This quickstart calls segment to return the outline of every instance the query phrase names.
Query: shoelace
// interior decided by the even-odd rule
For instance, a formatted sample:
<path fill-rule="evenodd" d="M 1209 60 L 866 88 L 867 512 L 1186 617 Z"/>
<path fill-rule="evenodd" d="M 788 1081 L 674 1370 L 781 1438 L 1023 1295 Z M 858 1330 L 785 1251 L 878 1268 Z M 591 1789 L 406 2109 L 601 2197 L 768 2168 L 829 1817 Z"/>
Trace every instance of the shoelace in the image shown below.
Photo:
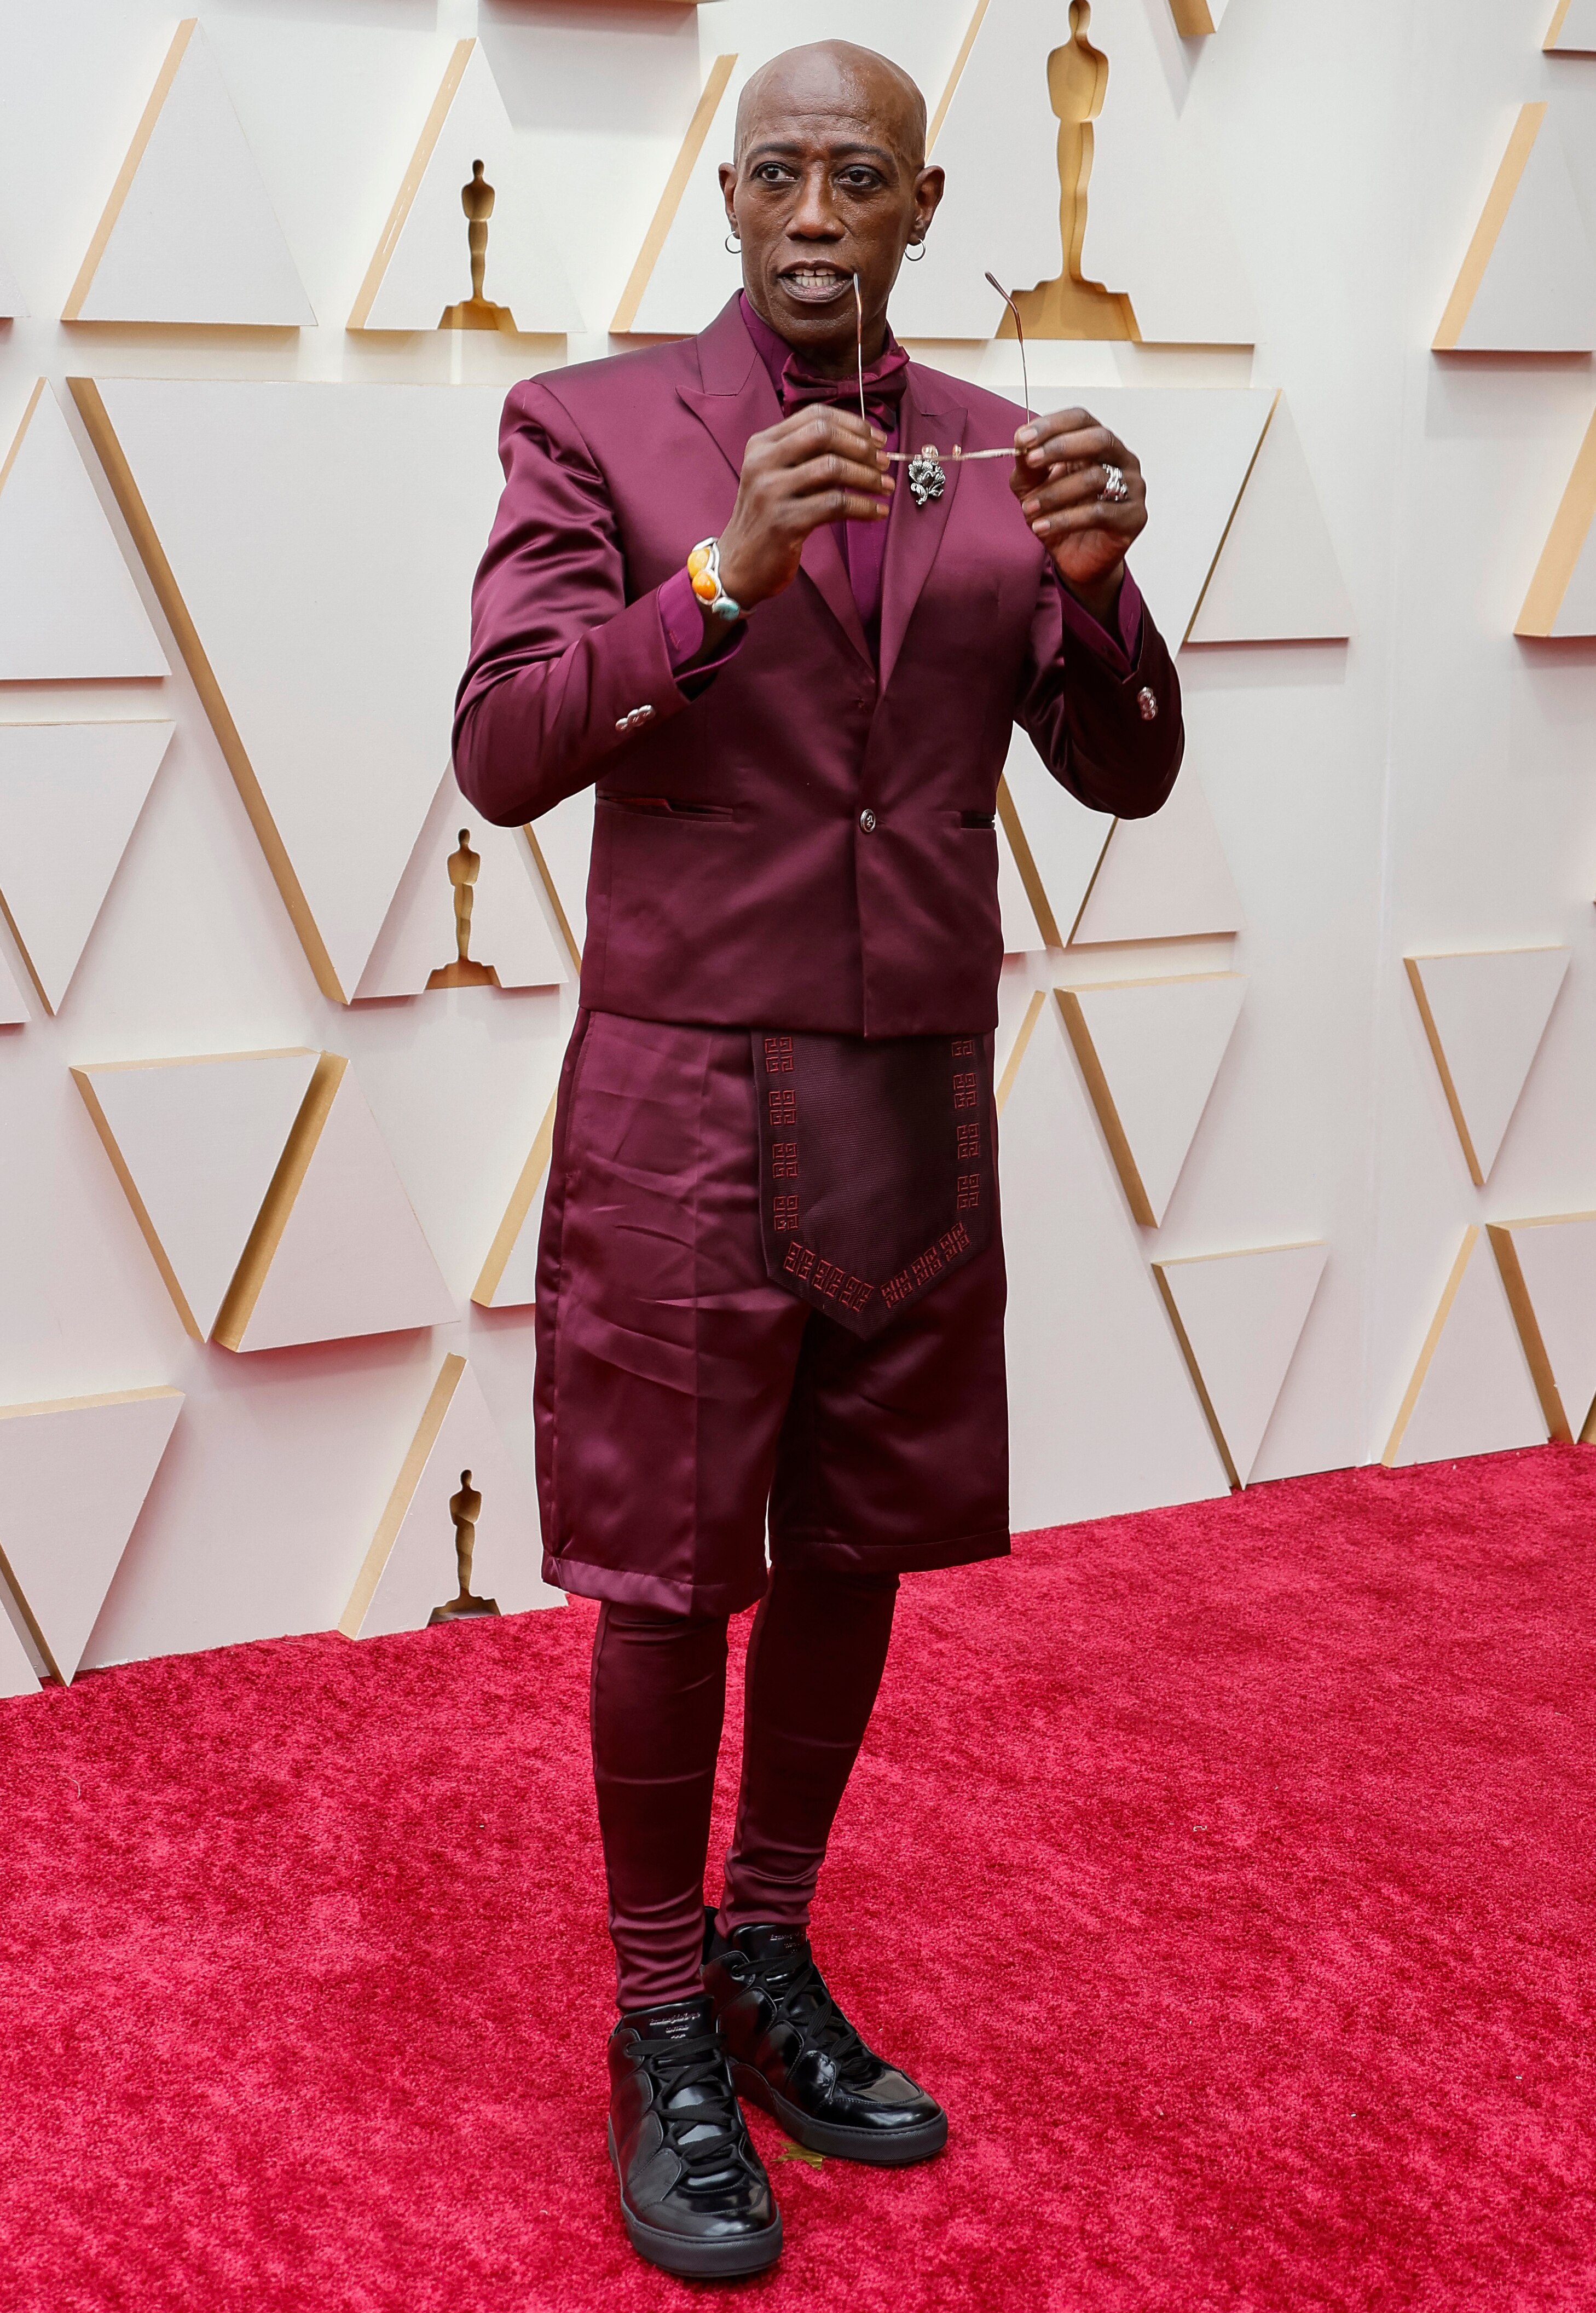
<path fill-rule="evenodd" d="M 811 1953 L 798 1950 L 772 1955 L 753 1963 L 755 1975 L 772 2001 L 778 2014 L 802 2032 L 807 2042 L 831 2059 L 840 2079 L 854 2085 L 865 2086 L 873 2077 L 877 2060 L 836 2003 Z"/>
<path fill-rule="evenodd" d="M 739 2154 L 742 2124 L 722 2042 L 713 2035 L 686 2039 L 638 2045 L 636 2054 L 659 2088 L 655 2108 L 671 2147 L 692 2176 L 700 2179 L 705 2172 L 723 2168 Z"/>

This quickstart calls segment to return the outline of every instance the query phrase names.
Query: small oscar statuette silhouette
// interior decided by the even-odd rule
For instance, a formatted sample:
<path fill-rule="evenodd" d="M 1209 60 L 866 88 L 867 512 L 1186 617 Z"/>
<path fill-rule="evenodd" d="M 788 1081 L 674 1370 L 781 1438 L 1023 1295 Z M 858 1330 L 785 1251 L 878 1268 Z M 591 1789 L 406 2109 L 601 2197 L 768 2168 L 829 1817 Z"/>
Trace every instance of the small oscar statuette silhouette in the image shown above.
<path fill-rule="evenodd" d="M 486 180 L 482 160 L 473 161 L 471 180 L 461 189 L 461 204 L 467 219 L 472 293 L 469 299 L 445 308 L 439 325 L 440 329 L 468 330 L 498 330 L 513 335 L 517 329 L 510 309 L 485 299 L 484 289 L 489 222 L 495 200 L 495 188 Z"/>
<path fill-rule="evenodd" d="M 462 1470 L 460 1490 L 451 1498 L 449 1508 L 454 1527 L 458 1589 L 456 1597 L 435 1608 L 429 1616 L 428 1627 L 465 1618 L 500 1615 L 495 1600 L 473 1596 L 470 1589 L 477 1522 L 482 1508 L 482 1495 L 472 1484 L 470 1470 Z"/>
<path fill-rule="evenodd" d="M 448 871 L 453 896 L 457 951 L 455 961 L 431 972 L 425 984 L 428 990 L 465 987 L 500 986 L 495 967 L 471 960 L 469 953 L 475 884 L 480 871 L 481 858 L 469 846 L 468 828 L 459 831 L 459 847 L 448 860 Z"/>

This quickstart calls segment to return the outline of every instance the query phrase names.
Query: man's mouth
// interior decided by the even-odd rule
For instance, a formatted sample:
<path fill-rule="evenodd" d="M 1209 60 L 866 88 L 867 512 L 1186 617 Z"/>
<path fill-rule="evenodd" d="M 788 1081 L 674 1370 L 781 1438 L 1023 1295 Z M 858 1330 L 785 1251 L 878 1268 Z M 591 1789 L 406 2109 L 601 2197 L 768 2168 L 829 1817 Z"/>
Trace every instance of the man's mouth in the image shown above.
<path fill-rule="evenodd" d="M 854 277 L 850 272 L 827 264 L 785 268 L 779 277 L 785 290 L 797 301 L 820 304 L 829 303 L 851 289 Z"/>

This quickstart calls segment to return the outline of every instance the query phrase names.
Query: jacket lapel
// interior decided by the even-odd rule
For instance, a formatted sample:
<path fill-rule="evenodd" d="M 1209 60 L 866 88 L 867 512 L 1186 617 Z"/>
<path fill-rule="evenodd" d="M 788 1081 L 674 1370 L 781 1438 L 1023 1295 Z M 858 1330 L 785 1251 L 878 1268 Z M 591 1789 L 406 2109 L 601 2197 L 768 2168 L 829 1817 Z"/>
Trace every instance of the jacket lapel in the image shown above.
<path fill-rule="evenodd" d="M 960 462 L 948 462 L 944 455 L 945 488 L 941 498 L 918 506 L 910 496 L 906 465 L 896 468 L 900 503 L 895 506 L 888 533 L 883 581 L 880 680 L 881 693 L 887 690 L 916 605 L 942 545 L 963 470 Z M 967 409 L 945 397 L 943 383 L 912 364 L 902 406 L 899 448 L 911 453 L 933 444 L 943 453 L 965 444 L 968 424 Z"/>
<path fill-rule="evenodd" d="M 809 533 L 801 554 L 801 572 L 815 585 L 867 666 L 873 664 L 835 524 L 829 524 Z"/>
<path fill-rule="evenodd" d="M 679 397 L 712 435 L 736 476 L 740 474 L 750 435 L 777 424 L 781 417 L 780 402 L 767 372 L 741 318 L 735 297 L 697 340 L 703 392 L 679 386 Z M 829 524 L 808 536 L 801 558 L 801 573 L 814 585 L 859 655 L 870 664 L 871 655 L 835 527 Z"/>

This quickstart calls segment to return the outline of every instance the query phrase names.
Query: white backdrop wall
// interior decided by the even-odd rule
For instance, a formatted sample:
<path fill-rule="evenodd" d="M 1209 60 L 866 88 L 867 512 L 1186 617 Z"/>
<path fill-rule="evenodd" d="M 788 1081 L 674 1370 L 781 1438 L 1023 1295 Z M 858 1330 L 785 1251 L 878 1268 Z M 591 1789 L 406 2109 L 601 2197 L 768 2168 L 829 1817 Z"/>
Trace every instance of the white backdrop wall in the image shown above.
<path fill-rule="evenodd" d="M 535 880 L 516 898 L 534 987 L 453 989 L 345 1005 L 319 984 L 139 532 L 67 379 L 93 379 L 256 774 L 325 805 L 335 908 L 372 905 L 363 814 L 402 864 L 443 771 L 448 682 L 373 744 L 389 664 L 414 670 L 413 630 L 452 671 L 464 655 L 465 577 L 495 490 L 495 396 L 526 371 L 601 356 L 714 61 L 837 32 L 887 48 L 938 99 L 970 27 L 973 0 L 709 0 L 700 8 L 617 0 L 215 0 L 200 22 L 315 322 L 59 321 L 179 22 L 155 0 L 9 0 L 0 11 L 0 262 L 29 311 L 0 325 L 0 458 L 45 377 L 170 671 L 115 675 L 93 632 L 65 663 L 6 659 L 48 587 L 16 465 L 0 497 L 1 726 L 169 719 L 175 728 L 66 990 L 49 1010 L 25 963 L 28 908 L 84 905 L 70 808 L 40 863 L 39 788 L 0 781 L 0 1408 L 174 1387 L 184 1401 L 113 1573 L 78 1540 L 72 1509 L 96 1447 L 12 1453 L 30 1417 L 0 1423 L 0 1540 L 20 1589 L 39 1550 L 103 1596 L 83 1660 L 92 1665 L 338 1623 L 449 1352 L 465 1354 L 511 1463 L 531 1473 L 531 1308 L 469 1298 L 544 1120 L 574 998 L 556 912 Z M 1001 1059 L 1013 1058 L 1004 1117 L 1017 1524 L 1030 1526 L 1221 1492 L 1229 1475 L 1185 1352 L 1196 1360 L 1237 1474 L 1255 1482 L 1378 1457 L 1427 1457 L 1544 1438 L 1531 1364 L 1482 1236 L 1437 1339 L 1427 1341 L 1469 1227 L 1596 1209 L 1596 639 L 1517 640 L 1513 631 L 1595 405 L 1590 350 L 1430 351 L 1521 105 L 1550 100 L 1583 229 L 1596 233 L 1596 57 L 1541 53 L 1554 0 L 1232 0 L 1213 38 L 1180 40 L 1165 0 L 1100 0 L 1091 33 L 1109 59 L 1084 254 L 1107 251 L 1139 313 L 1181 288 L 1183 343 L 1039 342 L 1030 369 L 1050 401 L 1099 399 L 1150 459 L 1153 532 L 1137 566 L 1228 569 L 1230 632 L 1267 633 L 1268 602 L 1344 581 L 1349 611 L 1285 617 L 1285 638 L 1188 644 L 1188 767 L 1218 839 L 1184 826 L 1172 864 L 1122 846 L 1107 938 L 1068 940 L 1079 827 L 1048 837 L 1016 767 L 1013 794 L 1058 928 L 1048 945 L 1013 876 Z M 416 1218 L 443 1284 L 404 1331 L 359 1332 L 362 1280 L 307 1273 L 299 1296 L 345 1297 L 294 1346 L 235 1351 L 186 1331 L 72 1069 L 292 1048 L 345 1056 Z M 513 183 L 581 323 L 557 335 L 346 328 L 456 41 L 476 36 L 513 132 Z M 991 0 L 946 124 L 948 286 L 916 285 L 918 326 L 969 328 L 952 251 L 1058 250 L 1047 56 L 1069 37 L 1065 0 Z M 233 466 L 176 400 L 139 435 L 125 380 L 427 387 L 458 413 L 460 482 L 424 515 L 379 397 L 352 456 L 394 460 L 364 541 L 296 511 L 297 418 L 248 418 Z M 1404 958 L 1563 946 L 1570 960 L 1544 1031 L 1489 995 L 1437 1026 L 1462 1101 L 1505 1096 L 1513 1116 L 1483 1188 L 1472 1182 Z M 704 199 L 690 183 L 646 293 L 709 318 L 727 259 L 686 238 Z M 1540 1315 L 1575 1433 L 1589 1409 L 1594 1294 Z M 1140 1221 L 1092 1093 L 1094 1050 L 1139 1161 L 1177 1175 L 1158 1227 Z M 1234 972 L 1246 990 L 1206 1101 L 1177 1080 Z M 925 359 L 1018 390 L 1013 347 L 951 335 L 916 341 Z M 443 857 L 470 814 L 444 809 L 412 887 L 435 894 L 437 965 L 453 945 Z M 1183 1262 L 1308 1243 L 1328 1249 L 1318 1287 L 1301 1263 L 1181 1269 Z M 1223 529 L 1276 389 L 1301 451 L 1272 427 L 1252 476 L 1257 523 Z M 196 138 L 194 199 L 225 201 L 228 152 Z M 1099 998 L 1105 984 L 1193 979 L 1195 997 Z M 1543 304 L 1589 259 L 1573 242 L 1552 253 Z M 251 259 L 246 217 L 224 272 L 235 288 Z"/>

